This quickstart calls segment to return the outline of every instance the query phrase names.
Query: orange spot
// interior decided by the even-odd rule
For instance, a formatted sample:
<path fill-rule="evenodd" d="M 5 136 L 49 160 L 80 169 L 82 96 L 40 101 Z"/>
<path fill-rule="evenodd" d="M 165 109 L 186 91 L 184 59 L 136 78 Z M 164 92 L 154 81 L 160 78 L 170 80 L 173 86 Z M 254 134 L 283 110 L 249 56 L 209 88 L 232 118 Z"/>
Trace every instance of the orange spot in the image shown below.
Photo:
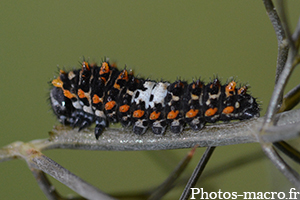
<path fill-rule="evenodd" d="M 126 69 L 125 68 L 122 72 L 122 73 L 119 74 L 118 79 L 122 79 L 128 81 L 128 73 Z"/>
<path fill-rule="evenodd" d="M 234 94 L 229 93 L 235 91 L 236 83 L 233 81 L 232 81 L 226 86 L 225 91 L 227 98 L 228 96 L 232 96 Z"/>
<path fill-rule="evenodd" d="M 88 63 L 84 61 L 82 64 L 82 68 L 87 68 L 85 69 L 90 70 L 89 65 Z"/>
<path fill-rule="evenodd" d="M 140 83 L 140 80 L 135 78 L 134 79 L 135 84 L 136 83 Z"/>
<path fill-rule="evenodd" d="M 104 100 L 100 99 L 101 98 L 97 95 L 95 93 L 92 99 L 93 103 L 96 104 L 104 102 L 102 101 Z"/>
<path fill-rule="evenodd" d="M 234 107 L 233 106 L 229 106 L 225 108 L 224 108 L 222 112 L 222 113 L 226 114 L 230 114 L 231 113 L 234 111 Z"/>
<path fill-rule="evenodd" d="M 134 110 L 133 117 L 136 118 L 140 118 L 144 115 L 144 111 L 142 110 L 136 110 L 135 112 Z"/>
<path fill-rule="evenodd" d="M 161 113 L 162 112 L 158 112 L 154 111 L 150 114 L 150 118 L 149 116 L 150 120 L 154 120 L 158 119 Z"/>
<path fill-rule="evenodd" d="M 106 83 L 106 79 L 103 77 L 101 77 L 101 80 L 105 83 Z"/>
<path fill-rule="evenodd" d="M 130 106 L 125 104 L 126 105 L 123 105 L 119 107 L 119 111 L 122 113 L 127 112 L 129 110 Z"/>
<path fill-rule="evenodd" d="M 216 108 L 208 108 L 210 109 L 206 110 L 205 115 L 206 116 L 212 116 L 219 110 Z"/>
<path fill-rule="evenodd" d="M 193 89 L 197 88 L 195 87 L 202 88 L 202 85 L 200 81 L 198 80 L 197 79 L 196 83 L 193 83 L 192 88 Z"/>
<path fill-rule="evenodd" d="M 107 110 L 111 110 L 116 104 L 116 102 L 114 101 L 110 101 L 106 103 L 105 106 L 106 111 Z"/>
<path fill-rule="evenodd" d="M 128 81 L 129 77 L 128 79 L 128 74 L 126 69 L 124 69 L 119 75 L 114 84 L 114 88 L 115 88 L 119 90 L 120 90 L 120 85 L 118 84 L 117 83 L 118 80 L 123 80 Z"/>
<path fill-rule="evenodd" d="M 186 118 L 192 118 L 196 116 L 198 114 L 199 110 L 198 109 L 194 110 L 195 109 L 190 109 L 186 114 Z"/>
<path fill-rule="evenodd" d="M 58 79 L 54 79 L 52 82 L 53 86 L 60 88 L 63 88 L 63 82 L 59 79 L 61 78 L 56 78 Z"/>
<path fill-rule="evenodd" d="M 241 87 L 238 91 L 239 96 L 241 94 L 245 94 L 247 91 L 247 86 L 245 86 Z"/>
<path fill-rule="evenodd" d="M 116 83 L 115 83 L 113 87 L 119 90 L 120 90 L 120 85 Z"/>
<path fill-rule="evenodd" d="M 82 89 L 78 89 L 78 92 L 77 93 L 79 98 L 86 98 L 84 91 Z"/>
<path fill-rule="evenodd" d="M 167 119 L 175 119 L 179 113 L 179 111 L 178 110 L 174 111 L 173 110 L 169 112 L 167 116 Z"/>
<path fill-rule="evenodd" d="M 70 99 L 75 98 L 76 98 L 76 95 L 71 93 L 69 90 L 64 90 L 63 93 L 64 91 L 64 96 Z"/>
<path fill-rule="evenodd" d="M 196 88 L 196 84 L 195 82 L 192 86 L 192 89 L 195 89 Z"/>
<path fill-rule="evenodd" d="M 211 89 L 216 86 L 216 87 L 220 87 L 220 83 L 218 79 L 215 79 L 211 85 L 210 86 Z"/>
<path fill-rule="evenodd" d="M 62 70 L 60 70 L 60 74 L 66 74 L 66 72 Z"/>
<path fill-rule="evenodd" d="M 109 70 L 109 66 L 107 62 L 103 62 L 102 65 L 101 69 L 100 67 L 100 72 L 99 73 L 100 75 L 104 74 L 109 73 L 110 69 Z"/>
<path fill-rule="evenodd" d="M 184 88 L 184 86 L 183 82 L 180 81 L 174 86 L 175 88 L 180 87 Z"/>

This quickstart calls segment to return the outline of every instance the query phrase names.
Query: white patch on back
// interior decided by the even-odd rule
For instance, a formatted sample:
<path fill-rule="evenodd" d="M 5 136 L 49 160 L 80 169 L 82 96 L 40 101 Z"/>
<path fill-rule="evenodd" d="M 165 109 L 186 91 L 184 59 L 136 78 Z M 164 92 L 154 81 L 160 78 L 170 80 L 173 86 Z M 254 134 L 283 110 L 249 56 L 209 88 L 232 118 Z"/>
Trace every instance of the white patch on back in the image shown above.
<path fill-rule="evenodd" d="M 165 97 L 167 94 L 167 88 L 170 84 L 166 82 L 165 83 L 163 82 L 158 82 L 160 83 L 156 83 L 156 87 L 153 88 L 151 92 L 151 94 L 149 97 L 149 100 L 151 95 L 154 95 L 153 96 L 153 100 L 149 102 L 149 106 L 152 108 L 157 104 L 162 103 L 160 104 L 164 105 L 164 101 Z"/>
<path fill-rule="evenodd" d="M 143 85 L 146 89 L 145 91 L 141 90 L 140 89 L 135 91 L 133 95 L 132 104 L 134 101 L 137 105 L 138 104 L 141 102 L 145 102 L 145 109 L 148 109 L 149 105 L 149 100 L 151 93 L 152 90 L 156 83 L 152 81 L 146 81 Z M 139 96 L 135 98 L 135 96 L 137 92 L 139 92 Z"/>

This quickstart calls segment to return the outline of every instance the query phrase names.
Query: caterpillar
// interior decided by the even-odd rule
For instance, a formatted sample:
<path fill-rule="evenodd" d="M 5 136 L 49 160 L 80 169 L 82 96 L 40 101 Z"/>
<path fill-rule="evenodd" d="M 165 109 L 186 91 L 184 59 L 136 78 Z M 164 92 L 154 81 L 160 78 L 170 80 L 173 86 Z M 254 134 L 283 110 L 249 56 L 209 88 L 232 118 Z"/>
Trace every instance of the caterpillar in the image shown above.
<path fill-rule="evenodd" d="M 75 127 L 79 127 L 79 131 L 89 126 L 95 121 L 96 126 L 94 132 L 97 140 L 105 128 L 111 123 L 120 122 L 123 127 L 131 126 L 134 133 L 140 135 L 144 134 L 149 126 L 154 134 L 163 135 L 168 125 L 171 132 L 177 134 L 182 132 L 185 125 L 187 124 L 194 130 L 199 130 L 203 128 L 206 123 L 214 123 L 218 121 L 244 120 L 259 116 L 259 107 L 256 99 L 247 93 L 247 85 L 237 88 L 237 83 L 232 80 L 222 86 L 218 78 L 215 78 L 210 82 L 206 84 L 200 80 L 196 80 L 189 84 L 185 81 L 177 80 L 172 83 L 165 81 L 156 81 L 135 77 L 133 72 L 126 69 L 120 70 L 106 59 L 100 66 L 83 61 L 81 69 L 74 70 L 67 72 L 60 70 L 59 76 L 51 82 L 50 99 L 52 109 L 60 122 Z"/>

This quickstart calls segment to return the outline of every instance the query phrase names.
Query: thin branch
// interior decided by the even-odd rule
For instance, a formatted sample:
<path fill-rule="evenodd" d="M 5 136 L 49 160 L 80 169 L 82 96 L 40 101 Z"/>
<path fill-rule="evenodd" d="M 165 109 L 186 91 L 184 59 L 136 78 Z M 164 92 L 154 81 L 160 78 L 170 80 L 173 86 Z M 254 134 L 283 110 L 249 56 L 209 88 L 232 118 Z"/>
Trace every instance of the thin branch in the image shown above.
<path fill-rule="evenodd" d="M 20 152 L 24 151 L 24 146 L 28 146 L 28 148 L 33 148 L 40 151 L 59 148 L 68 149 L 103 150 L 111 150 L 115 151 L 130 150 L 161 150 L 174 149 L 191 148 L 198 144 L 200 147 L 229 145 L 247 143 L 259 142 L 256 135 L 263 122 L 264 117 L 255 119 L 238 122 L 209 125 L 200 131 L 184 130 L 182 134 L 177 135 L 173 134 L 168 130 L 166 134 L 158 137 L 149 131 L 144 135 L 140 136 L 134 134 L 128 129 L 114 129 L 110 128 L 105 131 L 98 141 L 96 140 L 92 129 L 79 132 L 68 127 L 61 126 L 55 127 L 51 133 L 49 139 L 34 140 L 27 143 L 19 142 L 13 143 L 0 149 L 0 161 L 8 160 L 21 157 Z M 263 137 L 264 142 L 276 142 L 285 139 L 290 139 L 298 136 L 298 128 L 300 121 L 300 109 L 284 112 L 276 115 L 277 126 L 273 126 L 267 129 Z"/>
<path fill-rule="evenodd" d="M 216 176 L 220 176 L 224 173 L 230 173 L 230 172 L 250 163 L 252 163 L 266 158 L 265 154 L 259 149 L 259 150 L 251 152 L 249 152 L 246 154 L 236 158 L 237 157 L 231 158 L 231 157 L 224 162 L 220 163 L 216 166 L 207 170 L 204 174 L 201 175 L 201 179 L 202 181 L 206 179 L 212 179 Z M 115 197 L 119 199 L 119 198 L 126 199 L 147 199 L 148 194 L 151 193 L 151 190 L 144 190 L 146 191 L 132 192 L 120 193 L 117 195 L 112 195 Z M 180 179 L 178 184 L 176 184 L 176 188 L 177 187 L 185 186 L 188 181 L 190 177 L 191 176 L 186 176 L 181 179 Z"/>
<path fill-rule="evenodd" d="M 259 151 L 254 151 L 239 157 L 235 158 L 230 158 L 226 160 L 226 162 L 219 163 L 218 166 L 209 169 L 205 172 L 206 173 L 201 175 L 201 180 L 203 181 L 206 179 L 212 179 L 221 175 L 224 173 L 230 173 L 230 172 L 246 165 L 262 159 L 266 159 L 266 157 L 264 153 L 259 149 Z M 191 176 L 185 176 L 184 178 L 180 180 L 179 184 L 175 186 L 178 187 L 186 184 L 190 177 Z"/>
<path fill-rule="evenodd" d="M 281 112 L 290 110 L 296 106 L 300 101 L 300 84 L 294 88 L 286 94 L 283 100 L 283 102 L 278 112 Z M 278 142 L 274 142 L 273 145 L 282 152 L 289 157 L 299 164 L 300 164 L 300 152 L 296 149 L 284 141 L 280 141 Z"/>
<path fill-rule="evenodd" d="M 93 186 L 87 183 L 86 182 L 70 172 L 51 159 L 43 155 L 39 156 L 36 156 L 33 158 L 27 161 L 30 167 L 38 169 L 43 171 L 67 186 L 68 187 L 82 196 L 88 199 L 97 199 L 110 200 L 114 199 L 110 197 L 99 190 Z"/>
<path fill-rule="evenodd" d="M 51 199 L 57 199 L 58 193 L 54 191 L 50 183 L 40 171 L 42 171 L 50 175 L 76 192 L 82 196 L 89 199 L 97 199 L 110 200 L 114 199 L 107 195 L 91 185 L 87 183 L 58 164 L 54 161 L 44 155 L 37 149 L 34 147 L 45 143 L 47 140 L 35 140 L 29 143 L 17 142 L 13 143 L 1 149 L 1 151 L 7 152 L 7 157 L 19 158 L 25 160 L 33 173 L 38 182 L 40 187 L 45 193 L 45 195 Z M 2 160 L 6 160 L 5 158 Z"/>
<path fill-rule="evenodd" d="M 53 185 L 52 185 L 47 177 L 44 172 L 36 169 L 31 168 L 31 170 L 33 174 L 36 179 L 39 186 L 46 196 L 48 200 L 84 200 L 87 198 L 79 197 L 70 197 L 66 198 L 61 196 L 55 189 Z"/>
<path fill-rule="evenodd" d="M 8 161 L 13 159 L 17 159 L 18 157 L 18 153 L 15 152 L 18 152 L 19 147 L 23 145 L 25 143 L 18 141 L 16 142 L 15 142 L 1 148 L 0 151 L 0 162 Z"/>
<path fill-rule="evenodd" d="M 300 100 L 300 84 L 291 90 L 284 96 L 282 104 L 278 112 L 280 112 L 287 111 L 292 109 L 297 105 L 299 104 Z"/>
<path fill-rule="evenodd" d="M 264 5 L 267 12 L 269 18 L 272 24 L 275 31 L 276 36 L 279 44 L 280 43 L 285 39 L 285 33 L 283 28 L 279 17 L 277 13 L 273 3 L 272 0 L 263 0 Z"/>
<path fill-rule="evenodd" d="M 271 143 L 267 142 L 264 137 L 265 137 L 267 131 L 270 131 L 272 134 L 274 139 L 280 135 L 279 132 L 284 133 L 289 133 L 293 132 L 293 134 L 299 135 L 300 129 L 300 124 L 294 124 L 293 127 L 276 127 L 273 125 L 277 122 L 274 118 L 275 114 L 279 109 L 279 105 L 281 105 L 283 92 L 286 85 L 296 65 L 298 64 L 297 59 L 298 54 L 298 50 L 292 37 L 285 10 L 285 5 L 282 0 L 278 0 L 278 9 L 282 22 L 288 43 L 290 49 L 287 61 L 284 68 L 277 81 L 268 107 L 265 117 L 264 123 L 261 129 L 259 139 L 264 152 L 277 168 L 285 175 L 287 179 L 291 182 L 300 190 L 300 178 L 299 174 L 295 171 L 287 164 L 284 161 L 277 153 L 273 147 Z M 274 144 L 280 147 L 280 149 L 284 149 L 284 152 L 294 156 L 296 159 L 297 152 L 290 151 L 287 146 L 281 145 L 278 145 L 285 142 L 281 141 Z M 285 104 L 280 111 L 284 110 L 287 108 Z M 287 103 L 291 103 L 291 105 L 296 104 L 292 102 L 284 102 Z M 278 141 L 270 141 L 274 143 Z M 291 94 L 294 96 L 296 94 Z"/>
<path fill-rule="evenodd" d="M 196 145 L 185 157 L 177 166 L 165 181 L 160 185 L 156 188 L 149 198 L 149 200 L 153 200 L 160 199 L 175 186 L 174 185 L 175 182 L 184 171 L 188 165 L 194 154 L 197 147 Z"/>
<path fill-rule="evenodd" d="M 88 199 L 96 199 L 111 200 L 113 199 L 93 186 L 87 183 L 66 169 L 61 166 L 57 163 L 34 149 L 30 148 L 24 148 L 21 157 L 25 158 L 29 166 L 29 168 L 34 169 L 40 170 L 48 174 L 76 192 L 82 196 Z M 49 187 L 48 183 L 44 179 L 43 182 L 40 182 L 40 186 L 45 189 L 44 186 Z M 54 194 L 46 193 L 52 197 L 56 196 Z M 37 173 L 33 175 L 38 175 Z"/>
<path fill-rule="evenodd" d="M 44 193 L 46 196 L 48 200 L 55 200 L 59 199 L 60 196 L 43 172 L 39 170 L 31 168 L 31 171 L 35 178 L 40 188 Z"/>
<path fill-rule="evenodd" d="M 283 43 L 285 46 L 284 39 L 287 38 L 288 40 L 288 45 L 292 48 L 290 52 L 284 67 L 282 71 L 278 70 L 278 66 L 277 65 L 276 79 L 276 83 L 269 105 L 265 116 L 265 120 L 262 129 L 264 129 L 269 126 L 272 125 L 275 113 L 278 111 L 279 107 L 278 107 L 281 103 L 284 89 L 295 66 L 296 66 L 295 62 L 294 62 L 297 54 L 297 50 L 293 41 L 288 24 L 283 1 L 282 0 L 278 0 L 279 5 L 278 9 L 280 13 L 282 21 L 282 26 L 273 4 L 271 0 L 263 0 L 264 3 L 276 33 L 278 40 L 278 44 L 279 48 Z M 282 57 L 279 50 L 278 58 Z"/>
<path fill-rule="evenodd" d="M 172 149 L 191 148 L 198 144 L 200 147 L 215 146 L 219 146 L 235 144 L 257 142 L 254 132 L 258 129 L 262 122 L 262 119 L 252 119 L 252 120 L 207 126 L 200 131 L 194 131 L 189 129 L 184 130 L 182 134 L 174 134 L 169 131 L 163 136 L 154 135 L 150 130 L 143 135 L 142 136 L 132 133 L 131 129 L 114 129 L 110 128 L 106 130 L 100 138 L 96 140 L 92 129 L 80 132 L 79 132 L 68 127 L 64 127 L 60 126 L 53 130 L 51 134 L 52 135 L 48 143 L 44 146 L 42 150 L 57 148 L 79 149 L 92 150 L 112 150 L 116 151 L 131 150 L 163 150 Z"/>
<path fill-rule="evenodd" d="M 294 139 L 300 135 L 300 123 L 296 123 L 296 124 L 287 125 L 283 126 L 273 126 L 266 128 L 261 136 L 260 134 L 260 142 L 267 142 L 265 143 L 272 142 L 276 142 L 289 139 L 291 135 L 292 137 L 292 134 Z M 285 133 L 287 134 L 284 134 Z"/>
<path fill-rule="evenodd" d="M 273 123 L 275 114 L 277 113 L 278 109 L 279 101 L 280 101 L 282 97 L 281 95 L 289 79 L 291 74 L 295 67 L 294 61 L 295 55 L 296 55 L 294 51 L 290 51 L 288 58 L 288 59 L 284 68 L 275 87 L 265 116 L 264 124 L 263 128 L 265 128 Z"/>
<path fill-rule="evenodd" d="M 285 162 L 278 154 L 273 148 L 271 143 L 265 143 L 261 145 L 264 152 L 278 169 L 279 169 L 284 176 L 299 189 L 300 189 L 300 178 L 299 174 L 295 171 L 287 164 Z"/>
<path fill-rule="evenodd" d="M 169 151 L 148 151 L 144 151 L 144 154 L 155 164 L 160 167 L 160 169 L 164 171 L 165 173 L 169 173 L 171 168 L 173 168 L 178 162 L 178 160 L 182 157 L 179 155 L 173 153 L 175 152 Z"/>
<path fill-rule="evenodd" d="M 199 178 L 204 170 L 205 167 L 215 149 L 215 147 L 208 147 L 203 155 L 195 169 L 190 178 L 180 198 L 180 200 L 187 200 L 189 197 L 191 193 L 191 188 L 193 188 L 196 184 Z"/>
<path fill-rule="evenodd" d="M 0 152 L 0 162 L 8 161 L 16 158 L 16 156 L 15 158 L 13 154 L 12 156 L 6 148 L 5 150 L 5 147 L 1 149 Z"/>
<path fill-rule="evenodd" d="M 45 142 L 40 146 L 41 150 L 60 148 L 94 150 L 112 150 L 116 151 L 129 150 L 163 150 L 172 149 L 191 148 L 198 144 L 200 147 L 228 145 L 258 142 L 257 134 L 263 122 L 263 118 L 259 118 L 240 122 L 235 122 L 224 124 L 216 124 L 206 127 L 200 131 L 196 132 L 192 130 L 185 130 L 182 134 L 176 135 L 167 131 L 166 135 L 160 136 L 155 135 L 149 131 L 141 136 L 135 135 L 128 129 L 113 129 L 109 127 L 97 141 L 94 137 L 93 129 L 79 132 L 68 127 L 59 126 L 52 130 L 50 139 L 47 143 Z M 300 122 L 300 110 L 293 110 L 276 115 L 278 126 L 266 131 L 264 137 L 264 141 L 278 141 L 287 138 L 293 138 L 297 136 L 297 130 L 290 132 L 280 132 L 275 130 L 285 130 L 283 129 L 293 130 L 293 126 Z M 272 134 L 276 132 L 274 136 Z"/>
<path fill-rule="evenodd" d="M 299 48 L 300 44 L 300 16 L 298 20 L 297 26 L 292 36 L 292 38 L 295 43 L 297 49 Z"/>
<path fill-rule="evenodd" d="M 282 24 L 284 28 L 285 34 L 286 32 L 286 37 L 288 41 L 290 48 L 292 48 L 293 51 L 296 51 L 296 47 L 294 42 L 292 36 L 289 23 L 287 17 L 285 9 L 285 5 L 286 1 L 281 0 L 277 0 L 278 4 L 278 9 L 277 9 L 279 14 L 281 18 Z"/>
<path fill-rule="evenodd" d="M 270 0 L 263 0 L 263 2 L 269 18 L 273 26 L 277 38 L 278 48 L 277 62 L 276 71 L 275 83 L 277 83 L 277 82 L 286 62 L 288 56 L 289 46 L 284 41 L 286 37 L 282 24 L 274 6 L 273 2 Z"/>
<path fill-rule="evenodd" d="M 292 159 L 299 164 L 300 164 L 300 152 L 296 149 L 290 145 L 286 142 L 284 141 L 279 142 L 273 143 L 274 146 L 280 150 L 286 155 Z"/>
<path fill-rule="evenodd" d="M 213 168 L 207 170 L 205 174 L 202 175 L 201 179 L 204 180 L 210 178 L 208 179 L 212 179 L 217 176 L 217 177 L 223 174 L 224 173 L 230 173 L 230 172 L 238 169 L 243 166 L 254 162 L 262 159 L 266 159 L 266 156 L 262 153 L 261 149 L 251 152 L 247 152 L 249 153 L 242 155 L 238 157 L 229 158 L 225 161 L 224 161 Z"/>

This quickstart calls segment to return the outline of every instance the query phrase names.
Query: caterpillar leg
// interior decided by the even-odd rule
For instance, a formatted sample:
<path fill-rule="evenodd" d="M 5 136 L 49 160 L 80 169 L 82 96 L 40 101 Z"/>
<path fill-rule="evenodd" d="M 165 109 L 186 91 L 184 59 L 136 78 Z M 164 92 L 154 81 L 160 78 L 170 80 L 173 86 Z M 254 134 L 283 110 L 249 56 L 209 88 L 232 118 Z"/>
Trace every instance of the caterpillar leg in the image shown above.
<path fill-rule="evenodd" d="M 166 129 L 167 124 L 166 121 L 167 120 L 161 120 L 159 121 L 155 121 L 152 125 L 152 132 L 155 134 L 159 135 L 163 135 Z"/>
<path fill-rule="evenodd" d="M 74 117 L 74 121 L 71 125 L 73 129 L 74 128 L 80 126 L 81 122 L 82 123 L 84 119 L 84 112 L 81 110 L 77 110 L 73 113 L 72 114 L 73 119 Z"/>
<path fill-rule="evenodd" d="M 108 126 L 108 124 L 105 118 L 97 117 L 95 121 L 96 122 L 95 131 L 94 129 L 95 137 L 97 139 L 98 141 L 98 139 L 102 133 L 104 129 Z"/>
<path fill-rule="evenodd" d="M 147 120 L 140 120 L 138 119 L 133 125 L 133 132 L 138 135 L 141 135 L 145 133 L 148 127 L 148 123 Z"/>
<path fill-rule="evenodd" d="M 79 130 L 77 131 L 80 131 L 85 128 L 89 126 L 93 123 L 94 119 L 93 115 L 88 114 L 87 116 L 87 113 L 84 117 L 84 118 L 81 123 L 79 127 Z"/>
<path fill-rule="evenodd" d="M 85 112 L 81 110 L 79 110 L 75 111 L 72 115 L 74 116 L 71 116 L 75 119 L 73 123 L 72 122 L 72 127 L 75 128 L 75 127 L 79 127 L 79 131 L 89 126 L 93 123 L 94 119 L 94 116 L 92 114 L 86 113 Z"/>
<path fill-rule="evenodd" d="M 182 119 L 176 119 L 172 121 L 170 125 L 170 129 L 172 133 L 177 133 L 175 134 L 181 133 L 185 124 L 184 121 L 184 119 L 180 118 Z"/>
<path fill-rule="evenodd" d="M 200 121 L 199 118 L 196 118 L 192 120 L 189 124 L 190 127 L 195 131 L 200 130 L 204 127 L 206 122 L 204 121 Z"/>

